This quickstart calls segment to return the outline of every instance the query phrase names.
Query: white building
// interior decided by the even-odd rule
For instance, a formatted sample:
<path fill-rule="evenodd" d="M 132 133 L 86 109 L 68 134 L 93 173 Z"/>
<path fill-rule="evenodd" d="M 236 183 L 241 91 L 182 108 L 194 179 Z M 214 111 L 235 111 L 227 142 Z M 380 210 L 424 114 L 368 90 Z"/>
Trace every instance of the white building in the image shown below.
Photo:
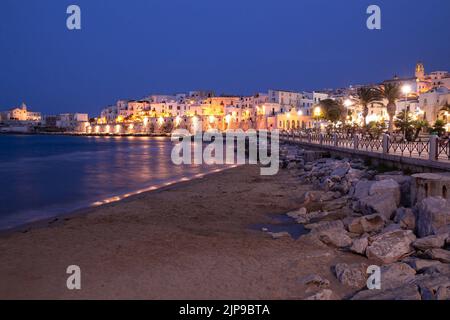
<path fill-rule="evenodd" d="M 191 105 L 187 102 L 183 101 L 177 101 L 174 100 L 165 102 L 157 103 L 151 103 L 150 106 L 150 112 L 156 116 L 162 115 L 169 116 L 184 116 L 189 112 L 190 108 Z"/>
<path fill-rule="evenodd" d="M 312 116 L 314 108 L 324 100 L 328 99 L 330 98 L 329 94 L 320 92 L 312 91 L 314 92 L 303 92 L 298 106 L 298 110 L 302 112 L 304 115 L 308 116 Z"/>
<path fill-rule="evenodd" d="M 126 100 L 118 100 L 115 105 L 112 105 L 105 108 L 101 111 L 100 117 L 106 121 L 108 123 L 113 123 L 117 120 L 118 116 L 125 118 L 131 115 L 132 113 L 133 112 L 128 110 L 128 101 Z"/>
<path fill-rule="evenodd" d="M 297 108 L 300 107 L 301 101 L 303 98 L 303 94 L 298 92 L 282 90 L 269 90 L 268 93 L 269 102 L 273 103 L 277 103 L 281 105 L 282 107 L 282 112 L 289 111 L 293 108 Z"/>
<path fill-rule="evenodd" d="M 406 78 L 400 78 L 395 75 L 393 79 L 385 81 L 385 83 L 394 83 L 400 86 L 408 85 L 412 88 L 412 92 L 418 94 L 422 94 L 434 89 L 441 87 L 446 87 L 444 88 L 450 89 L 450 74 L 446 71 L 435 71 L 428 74 L 425 73 L 425 68 L 423 63 L 419 62 L 416 64 L 414 77 Z"/>
<path fill-rule="evenodd" d="M 281 105 L 277 103 L 273 103 L 267 102 L 258 107 L 257 111 L 258 115 L 269 116 L 274 116 L 282 112 L 282 107 Z"/>
<path fill-rule="evenodd" d="M 191 98 L 200 100 L 203 99 L 210 98 L 215 96 L 215 92 L 213 91 L 208 90 L 204 91 L 190 91 L 188 95 Z"/>
<path fill-rule="evenodd" d="M 42 120 L 42 116 L 40 112 L 34 112 L 28 111 L 28 108 L 24 102 L 20 107 L 16 107 L 11 109 L 7 111 L 2 112 L 2 116 L 1 117 L 2 121 L 17 121 L 30 122 L 34 122 L 38 123 Z"/>
<path fill-rule="evenodd" d="M 57 117 L 56 124 L 57 127 L 60 128 L 70 131 L 74 131 L 85 132 L 85 128 L 87 127 L 89 123 L 89 119 L 88 114 L 80 113 L 68 113 L 66 114 L 61 114 Z"/>
<path fill-rule="evenodd" d="M 176 101 L 177 99 L 176 95 L 151 95 L 149 96 L 144 99 L 148 101 L 151 103 L 161 103 L 171 101 Z"/>
<path fill-rule="evenodd" d="M 438 117 L 439 113 L 443 106 L 450 103 L 450 90 L 445 87 L 441 87 L 432 90 L 426 93 L 420 95 L 419 100 L 419 107 L 425 118 L 429 123 L 434 123 Z"/>

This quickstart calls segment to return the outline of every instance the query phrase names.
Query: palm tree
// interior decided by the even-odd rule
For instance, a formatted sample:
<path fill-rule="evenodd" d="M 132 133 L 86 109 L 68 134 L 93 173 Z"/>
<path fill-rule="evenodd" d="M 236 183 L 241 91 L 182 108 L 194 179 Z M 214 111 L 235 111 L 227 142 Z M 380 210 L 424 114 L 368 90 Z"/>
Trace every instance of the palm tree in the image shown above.
<path fill-rule="evenodd" d="M 429 123 L 425 120 L 418 119 L 413 121 L 413 126 L 415 131 L 413 139 L 415 142 L 419 136 L 420 132 L 421 132 L 426 129 L 429 129 L 430 127 Z"/>
<path fill-rule="evenodd" d="M 412 141 L 414 136 L 414 121 L 412 117 L 409 113 L 404 110 L 401 111 L 401 112 L 396 115 L 395 121 L 395 125 L 399 133 L 404 133 L 404 138 L 408 141 Z"/>
<path fill-rule="evenodd" d="M 442 136 L 445 132 L 446 131 L 445 126 L 446 124 L 444 120 L 439 119 L 438 118 L 431 129 L 431 133 L 437 134 L 438 136 Z"/>
<path fill-rule="evenodd" d="M 388 101 L 388 103 L 386 107 L 389 118 L 389 124 L 388 131 L 391 136 L 393 131 L 394 125 L 394 120 L 396 109 L 396 102 L 401 96 L 401 92 L 400 88 L 397 84 L 389 83 L 384 84 L 379 90 L 379 92 L 380 96 Z"/>
<path fill-rule="evenodd" d="M 363 126 L 366 126 L 366 119 L 368 115 L 369 111 L 369 105 L 380 100 L 380 93 L 378 89 L 371 87 L 362 87 L 357 90 L 357 94 L 359 102 L 363 109 L 362 113 L 363 117 Z"/>

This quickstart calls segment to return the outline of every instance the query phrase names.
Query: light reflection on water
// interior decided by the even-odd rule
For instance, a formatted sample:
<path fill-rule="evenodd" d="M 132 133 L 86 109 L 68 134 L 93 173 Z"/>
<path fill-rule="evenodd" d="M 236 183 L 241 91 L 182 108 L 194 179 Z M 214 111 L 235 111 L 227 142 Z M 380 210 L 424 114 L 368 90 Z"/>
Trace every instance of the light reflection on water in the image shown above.
<path fill-rule="evenodd" d="M 189 165 L 175 166 L 171 160 L 172 142 L 167 138 L 131 137 L 93 137 L 0 135 L 0 175 L 2 183 L 0 190 L 0 229 L 5 229 L 33 221 L 55 216 L 81 208 L 120 200 L 129 196 L 167 186 L 180 181 L 187 181 L 193 178 L 201 178 L 206 173 L 224 169 L 226 166 Z"/>

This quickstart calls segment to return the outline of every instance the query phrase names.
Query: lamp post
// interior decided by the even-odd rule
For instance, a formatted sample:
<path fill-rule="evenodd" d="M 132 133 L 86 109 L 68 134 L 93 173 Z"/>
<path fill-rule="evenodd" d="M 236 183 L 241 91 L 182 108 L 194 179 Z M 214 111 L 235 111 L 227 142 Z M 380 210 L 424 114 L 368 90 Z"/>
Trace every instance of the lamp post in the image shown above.
<path fill-rule="evenodd" d="M 344 102 L 344 106 L 348 108 L 352 106 L 353 103 L 352 102 L 350 99 L 346 99 Z"/>
<path fill-rule="evenodd" d="M 348 99 L 347 98 L 344 102 L 344 107 L 345 105 L 347 114 L 346 116 L 346 120 L 349 120 L 349 109 L 353 104 L 352 100 Z"/>
<path fill-rule="evenodd" d="M 404 127 L 404 138 L 406 141 L 406 130 L 407 130 L 406 126 L 408 113 L 407 106 L 407 100 L 408 94 L 412 91 L 411 86 L 406 84 L 407 85 L 403 85 L 402 90 L 402 92 L 405 96 L 405 101 L 404 116 L 405 120 Z"/>
<path fill-rule="evenodd" d="M 317 107 L 315 107 L 314 111 L 314 115 L 316 119 L 316 127 L 318 127 L 319 122 L 319 119 L 321 115 L 321 109 L 318 105 Z M 318 129 L 320 128 L 318 128 L 316 128 Z"/>

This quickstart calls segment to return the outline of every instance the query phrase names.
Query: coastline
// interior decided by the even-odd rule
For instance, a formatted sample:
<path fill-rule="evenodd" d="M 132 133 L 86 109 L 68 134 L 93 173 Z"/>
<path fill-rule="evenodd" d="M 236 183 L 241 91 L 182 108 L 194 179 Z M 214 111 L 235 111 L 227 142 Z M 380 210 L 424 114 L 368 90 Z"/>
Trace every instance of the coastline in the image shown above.
<path fill-rule="evenodd" d="M 100 199 L 90 205 L 63 213 L 57 215 L 52 217 L 39 219 L 35 221 L 21 224 L 8 229 L 0 229 L 0 239 L 18 233 L 25 233 L 35 229 L 39 229 L 49 227 L 80 216 L 86 215 L 98 208 L 104 207 L 117 202 L 132 201 L 137 196 L 143 193 L 161 192 L 175 187 L 179 187 L 190 183 L 195 180 L 202 179 L 207 176 L 217 174 L 221 172 L 239 167 L 241 165 L 233 165 L 228 167 L 216 169 L 208 172 L 197 174 L 189 178 L 185 177 L 177 180 L 173 180 L 162 184 L 154 184 L 147 187 L 146 188 L 136 189 L 123 194 L 110 197 L 106 199 Z"/>
<path fill-rule="evenodd" d="M 289 172 L 281 171 L 275 176 L 259 176 L 259 167 L 247 165 L 167 187 L 154 192 L 146 192 L 120 201 L 89 209 L 80 214 L 42 228 L 33 228 L 25 233 L 16 232 L 0 239 L 0 297 L 4 299 L 46 299 L 50 298 L 67 299 L 270 299 L 301 299 L 311 294 L 299 279 L 314 272 L 331 280 L 331 288 L 342 298 L 352 291 L 342 287 L 332 275 L 330 266 L 336 261 L 357 262 L 365 259 L 320 244 L 306 235 L 296 239 L 288 237 L 275 240 L 271 236 L 255 227 L 261 224 L 277 225 L 276 217 L 297 208 L 311 186 L 300 184 Z M 82 291 L 69 291 L 65 286 L 67 265 L 79 265 L 83 272 Z"/>
<path fill-rule="evenodd" d="M 6 135 L 4 136 L 13 135 L 39 135 L 62 136 L 69 136 L 92 137 L 161 137 L 170 138 L 171 134 L 165 134 L 161 133 L 155 134 L 133 133 L 127 134 L 122 134 L 110 133 L 106 134 L 98 133 L 87 133 L 65 132 L 0 132 L 0 135 Z"/>

